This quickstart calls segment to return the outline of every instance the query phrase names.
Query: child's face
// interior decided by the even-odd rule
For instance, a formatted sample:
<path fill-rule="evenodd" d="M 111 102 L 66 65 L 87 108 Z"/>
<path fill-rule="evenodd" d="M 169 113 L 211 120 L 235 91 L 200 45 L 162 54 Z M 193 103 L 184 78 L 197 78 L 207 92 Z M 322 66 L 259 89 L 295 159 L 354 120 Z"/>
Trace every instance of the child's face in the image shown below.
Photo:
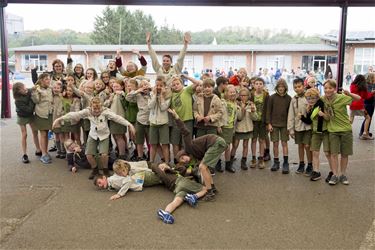
<path fill-rule="evenodd" d="M 171 66 L 172 63 L 170 58 L 168 57 L 163 57 L 163 62 L 162 64 L 164 69 L 168 70 Z"/>
<path fill-rule="evenodd" d="M 161 93 L 164 88 L 164 86 L 163 82 L 159 81 L 156 81 L 156 86 L 155 84 L 156 90 L 158 94 Z"/>
<path fill-rule="evenodd" d="M 48 88 L 50 86 L 51 78 L 48 76 L 42 79 L 41 80 L 40 86 L 43 88 Z"/>
<path fill-rule="evenodd" d="M 128 176 L 128 170 L 126 169 L 121 170 L 118 174 L 119 174 L 119 175 L 124 177 Z"/>
<path fill-rule="evenodd" d="M 298 84 L 294 84 L 294 91 L 295 91 L 297 95 L 301 95 L 304 91 L 304 87 L 302 83 L 296 83 Z"/>
<path fill-rule="evenodd" d="M 63 67 L 61 63 L 58 62 L 54 64 L 53 67 L 54 71 L 57 73 L 62 73 L 63 71 Z"/>
<path fill-rule="evenodd" d="M 19 92 L 21 95 L 26 95 L 28 91 L 24 84 L 20 87 Z"/>
<path fill-rule="evenodd" d="M 129 82 L 127 85 L 127 91 L 128 93 L 134 90 L 134 91 L 137 90 L 136 85 L 133 83 Z"/>
<path fill-rule="evenodd" d="M 89 82 L 84 85 L 84 89 L 85 93 L 90 94 L 92 94 L 94 90 L 94 84 L 91 82 Z"/>
<path fill-rule="evenodd" d="M 181 81 L 178 80 L 178 79 L 174 79 L 176 80 L 173 80 L 172 84 L 172 88 L 175 92 L 179 92 L 183 90 L 183 86 L 181 82 Z"/>
<path fill-rule="evenodd" d="M 56 95 L 60 94 L 62 92 L 62 88 L 61 84 L 55 83 L 53 86 L 53 93 Z"/>
<path fill-rule="evenodd" d="M 116 69 L 116 65 L 114 61 L 109 61 L 108 65 L 108 69 L 111 71 L 114 71 Z"/>
<path fill-rule="evenodd" d="M 333 95 L 336 91 L 336 89 L 329 84 L 325 84 L 324 86 L 324 90 L 326 97 L 332 97 Z"/>
<path fill-rule="evenodd" d="M 198 84 L 199 85 L 197 85 L 195 90 L 196 94 L 198 94 L 202 92 L 203 90 L 203 85 L 200 81 Z"/>
<path fill-rule="evenodd" d="M 86 73 L 86 78 L 89 79 L 93 79 L 94 77 L 94 72 L 91 70 L 87 70 Z"/>
<path fill-rule="evenodd" d="M 94 104 L 91 104 L 92 115 L 95 116 L 99 116 L 101 113 L 102 109 L 101 104 L 97 103 L 92 103 Z"/>
<path fill-rule="evenodd" d="M 315 86 L 315 82 L 316 84 L 315 78 L 310 78 L 307 83 L 311 88 L 314 88 Z"/>
<path fill-rule="evenodd" d="M 191 159 L 190 158 L 188 155 L 184 155 L 180 157 L 179 162 L 185 164 L 189 163 Z"/>
<path fill-rule="evenodd" d="M 241 69 L 242 70 L 239 70 L 237 74 L 238 74 L 239 78 L 242 79 L 247 76 L 247 72 L 246 74 L 245 70 Z"/>
<path fill-rule="evenodd" d="M 210 78 L 209 75 L 204 74 L 203 76 L 202 74 L 202 81 L 204 81 L 206 79 Z"/>
<path fill-rule="evenodd" d="M 234 87 L 229 87 L 227 90 L 227 94 L 228 100 L 234 101 L 236 98 L 236 93 L 237 95 L 236 91 Z"/>
<path fill-rule="evenodd" d="M 255 81 L 254 86 L 255 90 L 259 93 L 259 92 L 263 91 L 264 87 L 263 82 L 261 81 Z"/>
<path fill-rule="evenodd" d="M 83 69 L 82 66 L 78 65 L 74 68 L 75 73 L 79 75 L 83 73 Z"/>
<path fill-rule="evenodd" d="M 306 96 L 306 99 L 308 103 L 310 106 L 314 106 L 319 99 L 319 96 Z"/>
<path fill-rule="evenodd" d="M 71 87 L 67 87 L 65 93 L 66 93 L 66 97 L 70 98 L 73 97 L 73 89 Z"/>
<path fill-rule="evenodd" d="M 129 62 L 126 67 L 126 70 L 130 73 L 135 72 L 136 71 L 136 67 L 134 63 L 133 62 Z"/>
<path fill-rule="evenodd" d="M 96 81 L 95 84 L 95 90 L 99 92 L 100 91 L 104 88 L 103 84 L 104 85 L 102 82 L 98 81 Z"/>
<path fill-rule="evenodd" d="M 122 86 L 117 82 L 113 83 L 112 87 L 114 92 L 121 91 L 123 90 Z"/>
<path fill-rule="evenodd" d="M 204 95 L 207 96 L 208 96 L 212 95 L 213 91 L 213 87 L 210 85 L 208 84 L 204 86 L 203 91 Z"/>
<path fill-rule="evenodd" d="M 103 76 L 101 77 L 103 82 L 106 83 L 108 83 L 110 78 L 109 74 L 105 73 L 101 75 Z"/>
<path fill-rule="evenodd" d="M 285 86 L 281 84 L 277 87 L 277 89 L 278 93 L 283 94 L 285 94 L 286 90 Z"/>
<path fill-rule="evenodd" d="M 106 177 L 104 176 L 103 178 L 97 179 L 96 183 L 98 187 L 102 189 L 106 189 L 108 186 L 108 182 Z"/>
<path fill-rule="evenodd" d="M 243 92 L 240 92 L 240 98 L 242 102 L 246 103 L 248 101 L 249 97 L 249 95 Z"/>
<path fill-rule="evenodd" d="M 66 82 L 69 86 L 69 84 L 74 84 L 75 82 L 75 81 L 74 77 L 70 76 L 68 76 L 66 80 Z"/>

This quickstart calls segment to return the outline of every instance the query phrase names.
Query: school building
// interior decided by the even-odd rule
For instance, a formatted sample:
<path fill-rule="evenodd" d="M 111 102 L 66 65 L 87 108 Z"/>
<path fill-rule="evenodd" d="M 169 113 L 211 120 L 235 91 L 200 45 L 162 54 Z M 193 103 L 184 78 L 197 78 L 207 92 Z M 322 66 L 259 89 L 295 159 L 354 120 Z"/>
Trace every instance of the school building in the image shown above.
<path fill-rule="evenodd" d="M 259 68 L 297 70 L 298 67 L 305 70 L 324 71 L 329 64 L 335 74 L 337 63 L 337 35 L 329 34 L 322 37 L 322 44 L 278 44 L 256 45 L 189 45 L 183 66 L 191 73 L 208 69 L 228 71 L 231 66 L 234 70 L 244 66 L 250 72 L 256 73 Z M 130 51 L 137 48 L 144 56 L 148 63 L 147 73 L 151 75 L 154 73 L 146 45 L 72 45 L 72 58 L 74 62 L 83 64 L 85 68 L 90 67 L 97 69 L 104 69 L 108 61 L 115 58 L 116 51 L 121 47 L 122 52 L 123 64 L 130 60 L 137 62 L 137 57 Z M 57 58 L 66 62 L 67 45 L 42 45 L 38 46 L 21 47 L 12 49 L 15 53 L 15 70 L 27 74 L 33 65 L 38 65 L 40 71 L 51 70 L 52 61 Z M 345 72 L 366 73 L 369 66 L 375 64 L 375 32 L 357 33 L 355 39 L 348 33 L 348 38 L 345 59 Z M 162 55 L 169 54 L 173 56 L 173 62 L 177 60 L 179 52 L 183 45 L 152 45 L 157 53 L 161 62 Z"/>

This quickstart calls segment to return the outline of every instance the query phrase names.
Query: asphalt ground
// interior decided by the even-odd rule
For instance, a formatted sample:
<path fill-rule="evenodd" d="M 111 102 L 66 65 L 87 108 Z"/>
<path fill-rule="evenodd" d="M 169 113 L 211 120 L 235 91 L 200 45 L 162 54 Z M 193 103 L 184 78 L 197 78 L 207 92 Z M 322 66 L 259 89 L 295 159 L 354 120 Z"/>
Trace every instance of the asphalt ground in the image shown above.
<path fill-rule="evenodd" d="M 111 192 L 97 190 L 93 183 L 87 179 L 90 170 L 81 170 L 75 174 L 69 172 L 64 160 L 56 159 L 53 152 L 53 165 L 43 165 L 34 154 L 34 150 L 29 132 L 29 154 L 31 163 L 25 164 L 21 163 L 20 131 L 14 118 L 0 120 L 1 137 L 0 200 L 0 239 L 1 249 L 122 249 L 127 248 L 162 249 L 375 249 L 374 199 L 375 195 L 375 152 L 374 141 L 360 141 L 357 134 L 361 120 L 357 119 L 354 124 L 354 155 L 349 159 L 348 176 L 351 185 L 346 186 L 341 184 L 330 186 L 322 180 L 311 182 L 308 177 L 295 174 L 298 160 L 298 156 L 295 145 L 290 141 L 289 157 L 292 171 L 287 175 L 270 171 L 271 162 L 267 163 L 267 169 L 239 170 L 239 159 L 234 163 L 238 170 L 235 174 L 227 173 L 217 173 L 214 180 L 219 192 L 214 202 L 200 202 L 195 209 L 185 204 L 175 211 L 175 225 L 165 225 L 156 216 L 157 209 L 165 207 L 173 198 L 174 194 L 162 186 L 146 188 L 141 192 L 129 192 L 125 197 L 115 201 L 110 201 Z M 326 159 L 322 156 L 322 174 L 324 179 L 329 172 Z M 241 159 L 239 148 L 237 158 Z"/>

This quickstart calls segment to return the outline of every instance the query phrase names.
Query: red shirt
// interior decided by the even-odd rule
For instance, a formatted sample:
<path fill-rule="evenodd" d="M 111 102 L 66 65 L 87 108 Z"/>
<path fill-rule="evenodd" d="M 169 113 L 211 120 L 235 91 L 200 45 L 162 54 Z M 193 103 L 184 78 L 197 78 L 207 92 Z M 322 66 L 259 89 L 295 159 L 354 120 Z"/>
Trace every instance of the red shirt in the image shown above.
<path fill-rule="evenodd" d="M 229 84 L 231 84 L 235 86 L 238 86 L 239 84 L 239 80 L 237 76 L 238 75 L 234 75 L 230 77 L 229 80 Z"/>
<path fill-rule="evenodd" d="M 372 93 L 367 91 L 367 89 L 365 90 L 359 91 L 357 85 L 352 83 L 350 86 L 350 92 L 358 95 L 362 98 L 361 99 L 357 101 L 353 101 L 349 108 L 352 110 L 364 110 L 364 100 L 371 98 L 372 98 L 373 94 Z"/>

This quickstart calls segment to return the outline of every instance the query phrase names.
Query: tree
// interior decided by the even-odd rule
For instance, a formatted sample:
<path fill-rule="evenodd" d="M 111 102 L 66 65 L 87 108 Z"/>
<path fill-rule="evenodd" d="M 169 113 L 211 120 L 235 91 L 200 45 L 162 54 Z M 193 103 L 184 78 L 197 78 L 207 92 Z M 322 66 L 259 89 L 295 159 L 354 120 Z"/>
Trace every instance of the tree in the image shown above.
<path fill-rule="evenodd" d="M 91 36 L 92 40 L 97 44 L 145 44 L 145 35 L 146 31 L 151 32 L 153 36 L 156 36 L 157 30 L 154 21 L 150 15 L 145 15 L 141 10 L 137 10 L 133 13 L 123 6 L 119 6 L 115 9 L 113 9 L 108 6 L 102 11 L 102 16 L 95 16 L 94 31 Z"/>

